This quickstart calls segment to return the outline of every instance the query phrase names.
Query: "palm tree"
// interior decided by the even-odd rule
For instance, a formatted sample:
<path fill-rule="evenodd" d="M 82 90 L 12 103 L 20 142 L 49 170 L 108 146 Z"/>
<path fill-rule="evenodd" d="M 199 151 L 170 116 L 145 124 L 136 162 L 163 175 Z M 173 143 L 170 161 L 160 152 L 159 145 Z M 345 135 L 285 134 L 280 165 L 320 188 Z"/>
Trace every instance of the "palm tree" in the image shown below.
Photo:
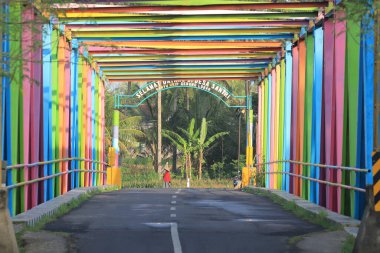
<path fill-rule="evenodd" d="M 212 136 L 206 141 L 207 133 L 207 123 L 206 118 L 202 118 L 202 121 L 200 129 L 200 135 L 198 139 L 197 147 L 199 158 L 198 177 L 200 180 L 202 177 L 202 167 L 204 151 L 207 148 L 215 141 L 219 138 L 230 133 L 226 132 L 221 132 L 217 133 Z"/>

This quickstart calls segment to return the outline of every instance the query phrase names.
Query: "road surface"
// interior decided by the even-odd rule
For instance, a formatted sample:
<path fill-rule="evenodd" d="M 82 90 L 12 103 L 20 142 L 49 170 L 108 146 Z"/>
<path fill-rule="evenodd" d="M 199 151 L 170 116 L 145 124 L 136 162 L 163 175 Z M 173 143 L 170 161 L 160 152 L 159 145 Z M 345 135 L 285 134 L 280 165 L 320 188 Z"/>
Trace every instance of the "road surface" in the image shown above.
<path fill-rule="evenodd" d="M 45 230 L 70 233 L 73 239 L 74 248 L 79 252 L 100 252 L 167 253 L 171 252 L 178 253 L 204 252 L 211 253 L 234 252 L 297 252 L 297 249 L 288 243 L 289 238 L 309 233 L 323 231 L 320 227 L 301 220 L 264 197 L 231 190 L 201 189 L 128 189 L 124 190 L 99 194 L 94 197 L 58 220 L 46 225 Z"/>

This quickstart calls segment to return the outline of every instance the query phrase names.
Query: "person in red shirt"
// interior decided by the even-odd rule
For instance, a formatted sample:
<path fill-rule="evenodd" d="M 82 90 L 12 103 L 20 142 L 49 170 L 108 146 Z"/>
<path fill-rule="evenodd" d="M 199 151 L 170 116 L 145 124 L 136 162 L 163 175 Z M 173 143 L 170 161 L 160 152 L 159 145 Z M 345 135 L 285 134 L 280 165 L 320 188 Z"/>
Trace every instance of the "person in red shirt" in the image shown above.
<path fill-rule="evenodd" d="M 170 173 L 168 165 L 168 163 L 166 163 L 165 167 L 165 171 L 163 177 L 164 184 L 164 188 L 169 188 L 170 186 L 171 180 Z"/>

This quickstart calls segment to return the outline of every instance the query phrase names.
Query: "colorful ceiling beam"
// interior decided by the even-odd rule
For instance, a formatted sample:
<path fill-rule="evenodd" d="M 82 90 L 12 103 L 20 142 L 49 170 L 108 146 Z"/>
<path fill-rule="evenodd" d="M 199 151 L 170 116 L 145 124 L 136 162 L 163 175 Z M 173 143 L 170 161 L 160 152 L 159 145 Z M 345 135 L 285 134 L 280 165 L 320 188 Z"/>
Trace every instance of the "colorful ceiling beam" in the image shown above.
<path fill-rule="evenodd" d="M 99 1 L 89 4 L 84 1 L 76 1 L 76 3 L 56 5 L 55 13 L 59 24 L 63 24 L 72 37 L 78 41 L 100 68 L 109 81 L 138 80 L 178 79 L 202 77 L 213 79 L 256 79 L 277 56 L 282 54 L 284 43 L 292 40 L 299 35 L 301 28 L 306 27 L 321 14 L 328 5 L 328 1 L 309 2 L 311 1 L 278 3 L 257 1 L 204 0 L 178 1 L 111 1 Z"/>

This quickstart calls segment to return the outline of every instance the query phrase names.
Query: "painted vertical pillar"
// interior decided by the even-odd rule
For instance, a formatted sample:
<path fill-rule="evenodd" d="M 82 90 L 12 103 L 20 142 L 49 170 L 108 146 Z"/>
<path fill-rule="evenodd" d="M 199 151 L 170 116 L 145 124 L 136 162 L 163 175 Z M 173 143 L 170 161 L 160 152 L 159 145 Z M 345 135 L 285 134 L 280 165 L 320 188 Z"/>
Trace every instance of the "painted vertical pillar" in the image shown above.
<path fill-rule="evenodd" d="M 299 72 L 298 74 L 299 68 L 299 50 L 298 46 L 292 49 L 292 54 L 293 58 L 292 65 L 292 103 L 291 108 L 292 106 L 291 121 L 291 151 L 290 156 L 291 160 L 297 160 L 298 156 L 298 98 L 298 88 Z M 299 196 L 299 189 L 298 187 L 300 179 L 294 176 L 289 179 L 291 187 L 290 192 L 294 194 Z M 290 172 L 294 174 L 299 174 L 298 165 L 290 164 Z"/>
<path fill-rule="evenodd" d="M 292 43 L 289 41 L 286 42 L 285 51 L 285 82 L 284 101 L 285 105 L 284 112 L 284 160 L 291 160 L 291 134 L 292 112 L 292 102 L 296 99 L 292 97 L 292 69 L 293 65 L 292 52 Z M 285 174 L 285 191 L 290 192 L 291 187 L 290 176 L 287 174 Z M 290 163 L 285 163 L 284 171 L 288 173 L 290 172 Z"/>
<path fill-rule="evenodd" d="M 81 158 L 87 158 L 87 138 L 88 140 L 87 131 L 87 105 L 88 101 L 87 96 L 88 95 L 87 91 L 88 67 L 87 63 L 85 59 L 83 59 L 82 82 L 82 123 L 80 127 L 82 128 L 81 133 L 81 143 L 82 147 L 81 152 Z M 81 172 L 81 187 L 85 187 L 88 186 L 87 176 L 87 172 Z M 88 162 L 82 162 L 81 170 L 86 170 Z M 84 51 L 84 57 L 88 56 L 87 55 L 87 51 Z"/>
<path fill-rule="evenodd" d="M 91 142 L 90 159 L 92 160 L 96 160 L 96 152 L 95 150 L 96 140 L 95 117 L 95 98 L 96 100 L 95 91 L 96 79 L 97 77 L 94 68 L 91 72 L 92 76 L 91 89 L 91 115 L 90 119 L 91 123 Z M 91 186 L 95 186 L 96 184 L 96 173 L 92 172 L 91 175 Z M 90 168 L 91 170 L 95 170 L 96 168 L 96 164 L 92 163 Z"/>
<path fill-rule="evenodd" d="M 365 141 L 364 150 L 364 156 L 365 168 L 372 170 L 372 159 L 371 154 L 374 149 L 374 138 L 373 134 L 374 128 L 374 93 L 374 89 L 375 61 L 375 43 L 374 24 L 374 20 L 369 20 L 371 21 L 366 25 L 368 26 L 362 25 L 365 32 L 362 33 L 362 46 L 361 63 L 363 67 L 363 78 L 364 98 L 364 143 Z M 377 175 L 372 172 L 371 170 L 366 176 L 366 185 L 373 185 L 373 177 Z M 378 84 L 375 84 L 375 87 L 378 87 Z M 377 211 L 380 211 L 379 207 Z M 380 195 L 378 198 L 380 199 Z"/>
<path fill-rule="evenodd" d="M 71 69 L 70 73 L 71 77 L 70 110 L 71 111 L 70 118 L 71 140 L 71 157 L 79 157 L 78 148 L 78 141 L 79 143 L 78 134 L 78 58 L 79 54 L 78 49 L 78 43 L 77 39 L 73 39 L 71 43 L 72 50 L 71 53 Z M 74 171 L 71 175 L 71 189 L 77 188 L 79 185 L 79 173 Z M 78 165 L 78 161 L 73 160 L 71 163 L 71 170 L 75 170 L 79 168 Z"/>
<path fill-rule="evenodd" d="M 283 105 L 280 105 L 281 77 L 281 73 L 280 66 L 278 63 L 275 67 L 276 79 L 276 86 L 275 97 L 276 101 L 275 108 L 276 106 L 275 113 L 275 119 L 274 132 L 275 146 L 274 153 L 275 151 L 274 157 L 274 161 L 278 161 L 279 160 L 280 144 L 280 131 L 281 133 L 280 127 L 281 129 L 280 122 L 280 109 Z M 281 177 L 282 175 L 276 172 L 280 172 L 279 171 L 280 166 L 279 162 L 272 165 L 274 165 L 274 170 L 276 173 L 274 175 L 274 188 L 278 190 L 281 182 Z"/>
<path fill-rule="evenodd" d="M 280 65 L 278 65 L 279 69 L 280 80 L 279 105 L 279 135 L 278 140 L 279 138 L 278 145 L 278 155 L 277 159 L 280 160 L 284 160 L 284 133 L 285 127 L 284 123 L 285 101 L 285 96 L 284 98 L 285 92 L 285 59 L 280 60 Z M 285 175 L 283 174 L 278 174 L 278 186 L 277 184 L 278 189 L 285 190 Z M 285 163 L 279 163 L 278 166 L 278 171 L 282 173 L 284 170 Z"/>
<path fill-rule="evenodd" d="M 101 82 L 100 81 L 100 77 L 98 76 L 96 77 L 95 90 L 95 97 L 96 101 L 95 106 L 95 115 L 93 120 L 95 124 L 95 133 L 94 154 L 94 159 L 98 161 L 100 161 L 100 121 L 101 121 L 99 108 L 100 110 L 100 98 L 99 87 Z M 101 174 L 95 172 L 94 177 L 95 175 L 95 180 L 94 185 L 98 186 L 99 184 L 100 186 L 100 178 Z M 100 172 L 100 164 L 95 164 L 95 169 Z"/>
<path fill-rule="evenodd" d="M 59 149 L 58 146 L 59 140 L 57 139 L 59 131 L 58 124 L 57 120 L 59 119 L 58 114 L 58 107 L 59 103 L 58 98 L 58 57 L 59 35 L 59 30 L 53 30 L 52 33 L 51 45 L 52 49 L 51 57 L 52 65 L 51 71 L 52 75 L 51 82 L 51 89 L 52 99 L 51 108 L 52 126 L 51 124 L 52 130 L 51 136 L 52 144 L 52 155 L 50 160 L 57 160 L 57 153 Z M 60 188 L 58 183 L 59 179 L 57 177 L 50 180 L 53 182 L 53 189 L 51 189 L 53 198 L 58 196 Z M 55 163 L 51 165 L 52 169 L 51 174 L 54 174 L 58 172 L 59 166 Z"/>
<path fill-rule="evenodd" d="M 12 56 L 10 59 L 10 76 L 12 76 L 10 83 L 10 110 L 9 114 L 11 139 L 10 140 L 12 144 L 11 149 L 11 164 L 19 164 L 22 158 L 23 161 L 23 150 L 21 149 L 22 123 L 22 72 L 22 47 L 21 42 L 22 38 L 21 33 L 21 2 L 10 2 L 10 27 L 9 31 L 10 37 L 10 55 Z M 10 211 L 12 216 L 20 212 L 21 208 L 20 204 L 17 200 L 20 195 L 20 189 L 16 189 L 9 191 L 9 199 L 12 199 L 10 204 L 12 204 Z M 14 183 L 18 182 L 19 172 L 18 170 L 11 170 L 11 182 Z M 21 172 L 24 169 L 20 169 Z"/>
<path fill-rule="evenodd" d="M 276 116 L 276 89 L 277 91 L 276 84 L 276 75 L 275 68 L 272 68 L 271 71 L 271 95 L 270 93 L 271 99 L 271 114 L 270 135 L 270 143 L 271 141 L 270 150 L 270 161 L 275 161 L 275 131 L 276 120 L 275 122 Z M 270 188 L 273 190 L 276 184 L 275 180 L 277 178 L 274 173 L 275 171 L 275 164 L 271 164 L 270 167 L 270 173 L 271 171 L 270 178 Z"/>
<path fill-rule="evenodd" d="M 104 82 L 102 81 L 100 85 L 100 106 L 101 114 L 100 118 L 101 120 L 100 139 L 100 160 L 101 162 L 105 162 L 105 116 L 105 95 Z M 102 174 L 101 180 L 101 184 L 105 184 L 106 180 L 106 174 Z M 107 169 L 106 168 L 103 164 L 102 167 L 102 171 L 104 171 Z"/>
<path fill-rule="evenodd" d="M 119 166 L 119 128 L 120 117 L 120 113 L 118 110 L 114 110 L 113 121 L 113 134 L 112 145 L 114 149 L 115 147 L 116 152 L 115 159 L 115 167 L 118 168 Z"/>
<path fill-rule="evenodd" d="M 271 97 L 272 91 L 272 78 L 271 74 L 268 74 L 268 78 L 266 80 L 268 89 L 267 92 L 268 101 L 267 102 L 267 116 L 266 137 L 267 149 L 266 154 L 266 162 L 270 162 L 271 160 L 271 132 L 272 108 L 272 95 Z M 266 165 L 267 178 L 266 187 L 270 188 L 271 186 L 271 180 L 273 183 L 273 178 L 272 174 L 268 174 L 272 172 L 272 166 L 268 165 Z"/>
<path fill-rule="evenodd" d="M 86 159 L 91 159 L 91 152 L 92 132 L 92 119 L 91 121 L 92 115 L 91 109 L 92 105 L 92 90 L 91 92 L 92 84 L 92 69 L 90 64 L 88 64 L 87 77 L 87 90 L 86 88 L 87 103 L 86 120 L 87 118 L 86 127 L 87 131 L 86 138 Z M 88 172 L 86 172 L 86 186 L 91 186 L 92 180 L 92 173 Z M 86 165 L 86 170 L 91 170 L 91 162 L 87 162 Z"/>
<path fill-rule="evenodd" d="M 249 131 L 250 135 L 249 142 L 249 158 L 248 163 L 249 161 L 249 165 L 250 169 L 253 165 L 254 163 L 253 155 L 254 157 L 253 142 L 253 110 L 251 105 L 252 103 L 252 96 L 250 96 L 250 105 L 249 116 L 250 114 L 249 121 Z"/>
<path fill-rule="evenodd" d="M 56 138 L 56 159 L 60 159 L 64 158 L 63 153 L 65 148 L 64 144 L 65 132 L 64 125 L 65 125 L 64 121 L 64 116 L 65 88 L 66 84 L 65 65 L 65 38 L 59 35 L 58 48 L 57 57 L 58 55 L 58 72 L 57 89 L 58 95 L 57 99 L 58 103 L 57 105 L 56 120 L 57 127 Z M 56 196 L 62 195 L 63 190 L 66 186 L 65 175 L 61 175 L 63 176 L 56 177 Z M 56 174 L 64 171 L 65 162 L 58 162 L 57 165 Z M 66 81 L 69 82 L 69 80 Z"/>
<path fill-rule="evenodd" d="M 295 160 L 301 161 L 303 160 L 304 152 L 304 119 L 305 113 L 304 115 L 305 109 L 304 105 L 305 103 L 305 91 L 306 85 L 305 87 L 306 77 L 306 41 L 299 41 L 299 68 L 298 75 L 299 73 L 298 80 L 298 104 L 297 102 L 298 108 L 297 116 L 298 121 L 297 126 L 298 124 L 298 135 L 297 139 L 298 143 L 297 148 L 297 159 Z M 305 184 L 304 180 L 300 179 L 298 187 L 300 196 L 304 198 L 306 197 L 305 190 L 302 186 L 306 185 Z M 298 165 L 298 174 L 303 175 L 306 170 L 304 170 L 303 165 Z"/>
<path fill-rule="evenodd" d="M 324 119 L 324 153 L 325 164 L 333 164 L 334 158 L 335 135 L 334 137 L 335 130 L 335 110 L 333 110 L 333 106 L 335 106 L 335 99 L 334 76 L 334 58 L 335 48 L 334 21 L 332 20 L 327 20 L 325 23 L 324 51 L 325 59 L 323 67 L 324 81 L 323 89 Z M 333 201 L 333 188 L 329 186 L 320 185 L 325 189 L 325 198 L 321 197 L 320 201 L 321 205 L 325 201 L 325 206 L 332 211 Z M 325 169 L 323 173 L 320 174 L 322 180 L 323 178 L 328 181 L 332 181 L 332 175 L 333 169 Z"/>
<path fill-rule="evenodd" d="M 78 136 L 77 157 L 83 158 L 84 156 L 84 134 L 83 125 L 84 121 L 83 112 L 83 76 L 84 64 L 85 64 L 82 56 L 80 56 L 78 62 L 78 92 L 77 96 L 78 120 Z M 78 187 L 83 187 L 84 185 L 84 173 L 82 172 L 78 172 Z M 75 169 L 80 169 L 80 170 L 84 169 L 84 163 L 83 161 L 79 161 L 78 163 L 77 161 L 77 168 Z"/>
<path fill-rule="evenodd" d="M 347 21 L 345 20 L 345 16 L 343 12 L 337 12 L 335 18 L 335 23 L 334 30 L 335 35 L 334 58 L 334 82 L 335 92 L 334 90 L 335 98 L 335 123 L 336 129 L 335 144 L 336 156 L 334 162 L 339 166 L 343 165 L 345 141 L 347 139 L 345 133 L 345 104 L 344 99 L 346 91 L 345 86 L 345 79 L 346 75 L 345 71 L 346 53 L 346 29 Z M 336 205 L 332 205 L 333 209 L 341 213 L 345 211 L 342 210 L 345 204 L 345 198 L 341 195 L 344 195 L 342 188 L 334 188 L 333 192 Z M 334 174 L 334 180 L 338 183 L 346 182 L 343 179 L 345 175 L 342 170 L 337 170 Z"/>
<path fill-rule="evenodd" d="M 346 110 L 347 124 L 348 130 L 347 128 L 348 139 L 345 145 L 348 155 L 344 160 L 346 164 L 351 167 L 357 167 L 357 142 L 358 112 L 359 72 L 360 64 L 359 66 L 360 52 L 360 26 L 358 22 L 348 19 L 346 28 L 347 34 L 346 41 L 347 45 L 346 50 L 346 74 L 345 87 L 347 92 L 345 94 L 345 102 L 347 106 Z M 350 215 L 353 217 L 358 218 L 358 197 L 356 193 L 350 190 L 344 194 L 349 201 L 346 205 L 344 210 L 346 215 Z M 356 173 L 351 171 L 346 173 L 344 183 L 354 186 L 356 185 Z"/>
<path fill-rule="evenodd" d="M 42 63 L 43 71 L 43 119 L 43 144 L 44 148 L 43 153 L 43 158 L 45 162 L 52 159 L 52 97 L 51 83 L 52 79 L 52 47 L 52 24 L 44 24 L 43 27 L 43 65 Z M 49 179 L 44 182 L 43 190 L 44 192 L 44 202 L 53 198 L 53 179 Z M 52 166 L 53 165 L 49 164 L 44 166 L 43 170 L 43 175 L 46 176 L 52 174 Z"/>
<path fill-rule="evenodd" d="M 305 39 L 306 43 L 306 74 L 305 87 L 304 110 L 304 135 L 303 156 L 300 158 L 305 162 L 309 162 L 311 157 L 312 135 L 312 114 L 314 113 L 312 109 L 313 99 L 313 89 L 314 55 L 314 37 L 311 35 Z M 302 198 L 312 201 L 314 198 L 314 192 L 309 188 L 313 186 L 313 182 L 307 180 L 303 180 L 302 187 L 303 188 L 302 193 Z M 310 166 L 303 166 L 303 176 L 312 177 L 311 172 Z"/>
<path fill-rule="evenodd" d="M 361 188 L 374 184 L 375 210 L 379 209 L 376 200 L 380 200 L 380 194 L 376 194 L 379 183 L 372 181 L 380 179 L 375 173 L 372 177 L 372 162 L 376 163 L 376 157 L 373 161 L 371 155 L 374 148 L 373 142 L 374 140 L 374 101 L 374 87 L 378 90 L 378 85 L 376 84 L 374 79 L 375 75 L 375 58 L 377 51 L 375 54 L 374 20 L 367 16 L 363 18 L 361 26 L 360 61 L 359 87 L 358 116 L 357 139 L 357 158 L 356 167 L 369 169 L 369 173 L 355 173 L 356 181 L 356 186 Z M 358 200 L 355 207 L 355 217 L 361 218 L 362 217 L 365 205 L 365 196 L 363 193 L 355 192 L 355 196 Z M 374 165 L 374 170 L 377 168 Z"/>
<path fill-rule="evenodd" d="M 260 122 L 260 136 L 261 134 L 260 143 L 260 163 L 262 163 L 264 162 L 265 150 L 265 140 L 264 127 L 266 118 L 265 115 L 266 113 L 264 107 L 265 109 L 265 89 L 266 89 L 264 80 L 262 80 L 261 83 L 261 94 L 262 92 L 261 100 L 261 104 L 260 115 L 261 113 Z M 262 173 L 264 171 L 264 167 L 260 167 Z"/>
<path fill-rule="evenodd" d="M 11 108 L 10 106 L 11 102 L 10 95 L 11 97 L 10 73 L 10 35 L 9 28 L 10 10 L 9 3 L 4 3 L 2 10 L 4 14 L 4 21 L 8 23 L 3 26 L 4 35 L 2 43 L 3 61 L 2 69 L 4 73 L 2 76 L 3 94 L 2 100 L 3 117 L 2 119 L 4 128 L 2 129 L 2 133 L 4 137 L 4 142 L 8 148 L 6 153 L 4 148 L 2 155 L 3 159 L 7 161 L 7 165 L 12 165 L 12 137 L 11 130 L 12 132 L 11 123 Z M 8 204 L 9 210 L 11 215 L 13 215 L 13 189 L 8 189 Z M 6 185 L 9 185 L 13 183 L 12 176 L 12 171 L 8 170 L 6 173 Z"/>
<path fill-rule="evenodd" d="M 22 21 L 24 22 L 22 36 L 22 48 L 23 70 L 22 88 L 23 100 L 23 104 L 22 108 L 23 112 L 23 158 L 23 163 L 28 164 L 30 163 L 30 157 L 31 145 L 30 140 L 31 132 L 30 134 L 31 116 L 30 118 L 31 110 L 31 88 L 33 84 L 33 71 L 32 62 L 28 59 L 32 59 L 34 48 L 32 35 L 34 14 L 33 8 L 29 7 L 23 11 L 22 16 Z M 31 202 L 29 198 L 30 185 L 26 185 L 21 188 L 21 199 L 25 199 L 21 204 L 21 212 L 24 212 L 32 207 Z M 26 166 L 19 171 L 24 174 L 20 176 L 23 177 L 23 181 L 29 181 L 31 178 L 32 180 L 31 173 L 32 168 Z"/>
<path fill-rule="evenodd" d="M 256 135 L 256 157 L 258 158 L 257 162 L 260 163 L 261 151 L 261 138 L 262 136 L 261 129 L 262 113 L 261 115 L 262 103 L 262 81 L 259 86 L 258 84 L 258 110 L 257 114 Z"/>
<path fill-rule="evenodd" d="M 320 164 L 321 138 L 321 129 L 322 107 L 322 101 L 323 79 L 323 30 L 321 27 L 314 30 L 314 69 L 313 92 L 313 101 L 312 130 L 311 163 Z M 319 204 L 319 183 L 313 182 L 312 181 L 310 191 L 313 192 L 312 197 L 312 201 Z M 311 177 L 318 179 L 320 178 L 320 168 L 315 167 L 311 167 Z"/>
<path fill-rule="evenodd" d="M 42 37 L 42 25 L 38 24 L 34 24 L 33 35 L 33 40 L 39 42 L 34 48 L 32 58 L 35 62 L 32 64 L 33 72 L 33 82 L 31 86 L 31 125 L 30 129 L 31 139 L 31 159 L 30 157 L 32 163 L 38 162 L 42 156 L 43 147 L 43 143 L 41 139 L 43 131 L 42 120 L 43 122 L 42 93 L 42 88 L 43 84 L 42 75 L 42 44 L 43 46 Z M 31 207 L 34 207 L 40 203 L 44 201 L 43 182 L 31 184 Z M 31 168 L 31 179 L 35 179 L 42 175 L 43 175 L 44 169 L 42 166 L 36 166 Z M 35 21 L 41 21 L 38 17 Z"/>
<path fill-rule="evenodd" d="M 267 162 L 269 158 L 269 153 L 268 148 L 270 144 L 268 141 L 268 131 L 269 127 L 268 122 L 270 117 L 269 100 L 268 92 L 269 90 L 268 77 L 265 77 L 264 82 L 264 106 L 263 110 L 265 113 L 264 112 L 263 132 L 263 151 L 264 155 L 263 158 L 263 162 Z M 266 174 L 270 171 L 268 171 L 269 166 L 265 164 L 264 169 L 266 173 L 265 173 L 265 187 L 269 187 L 269 182 L 270 174 Z"/>
<path fill-rule="evenodd" d="M 70 143 L 70 135 L 71 131 L 70 126 L 70 101 L 71 95 L 70 97 L 71 87 L 71 48 L 68 42 L 65 40 L 64 60 L 65 58 L 64 65 L 64 71 L 65 81 L 63 93 L 63 120 L 62 122 L 64 131 L 63 136 L 63 149 L 62 156 L 67 159 L 70 155 L 69 149 Z M 67 191 L 71 189 L 71 184 L 68 179 L 73 175 L 65 174 L 62 177 L 62 194 L 66 193 Z M 63 162 L 63 172 L 68 173 L 69 169 L 70 162 Z"/>

